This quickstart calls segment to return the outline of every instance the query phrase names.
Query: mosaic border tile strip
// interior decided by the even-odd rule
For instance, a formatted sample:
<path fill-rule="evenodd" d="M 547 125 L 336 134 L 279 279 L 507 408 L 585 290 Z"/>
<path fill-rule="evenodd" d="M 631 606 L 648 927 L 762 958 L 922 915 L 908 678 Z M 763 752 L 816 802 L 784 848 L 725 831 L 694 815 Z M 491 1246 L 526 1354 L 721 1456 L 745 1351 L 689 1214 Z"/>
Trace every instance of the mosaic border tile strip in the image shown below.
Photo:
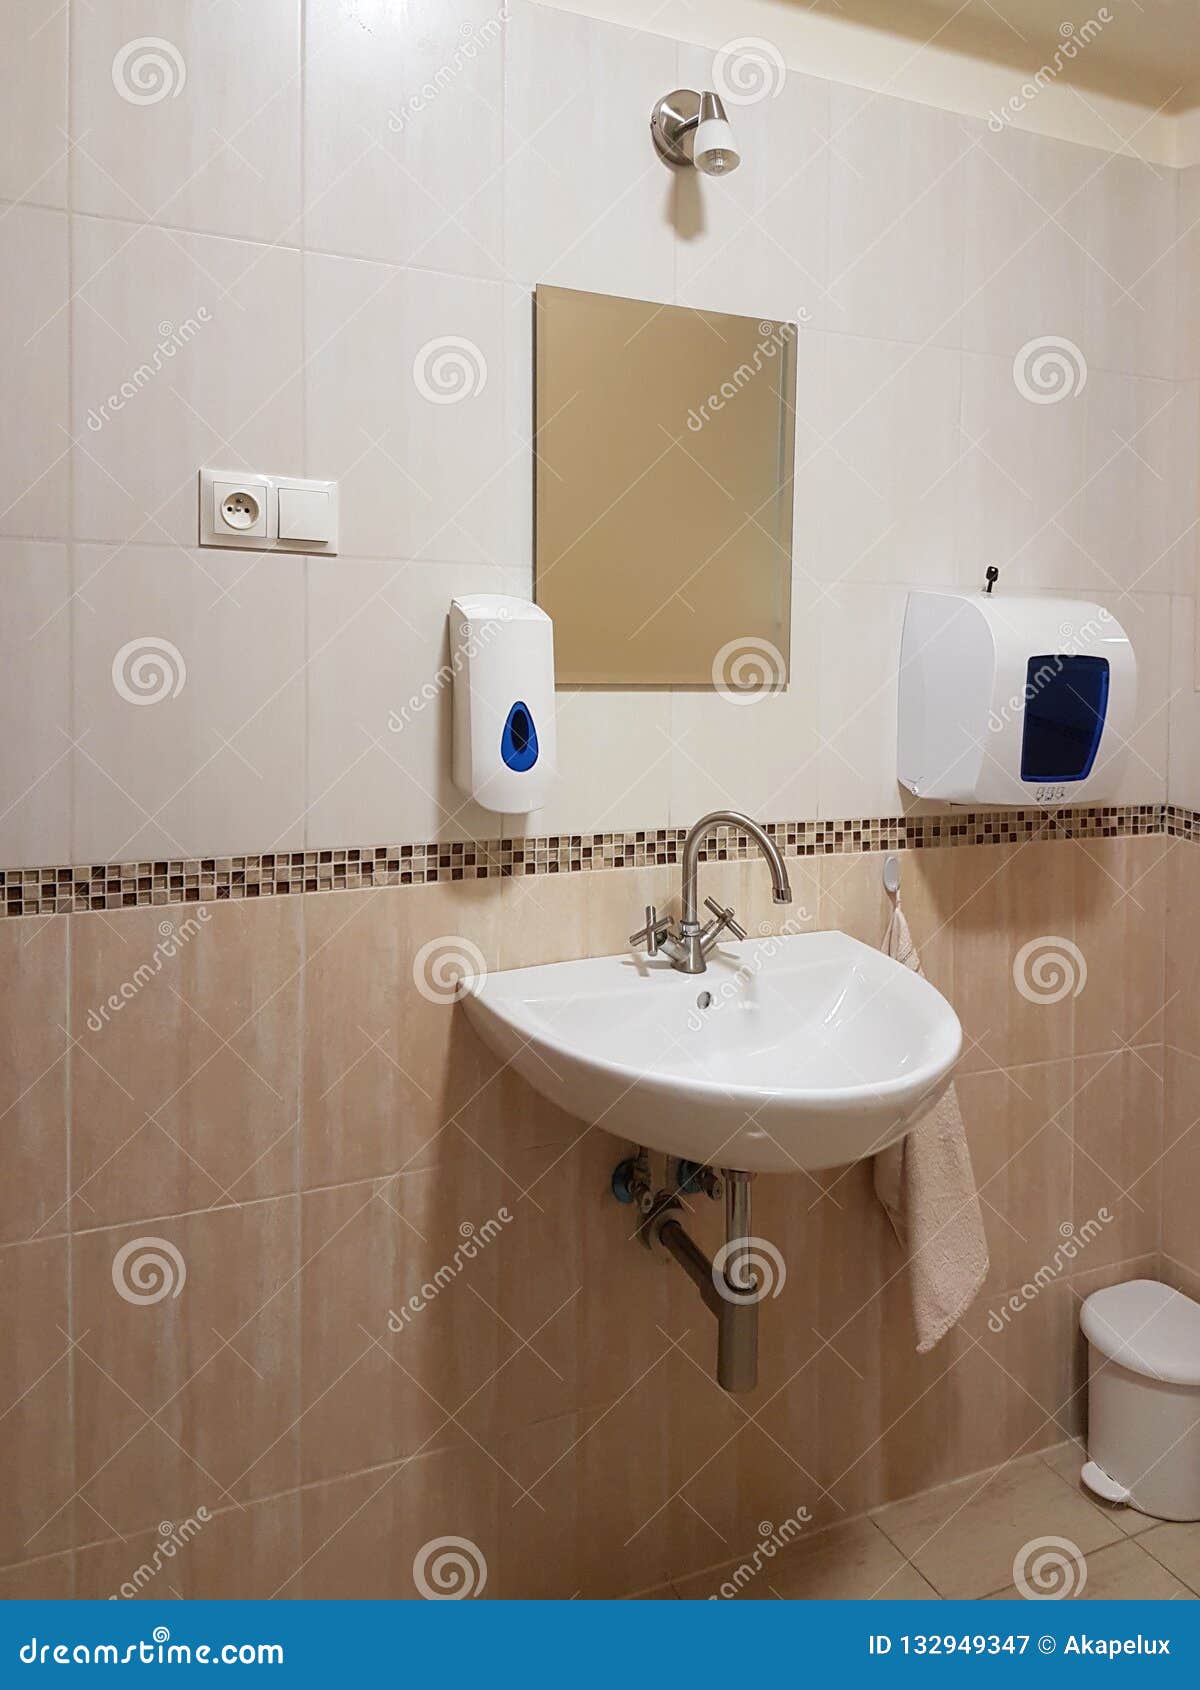
<path fill-rule="evenodd" d="M 686 830 L 663 829 L 616 833 L 533 836 L 519 839 L 409 844 L 299 852 L 0 870 L 0 915 L 7 917 L 117 910 L 132 907 L 214 902 L 332 891 L 678 864 Z M 1200 817 L 1194 812 L 1157 804 L 1137 806 L 1098 806 L 1050 811 L 1026 809 L 952 812 L 895 817 L 767 823 L 767 830 L 785 856 L 796 857 L 1018 843 L 1040 837 L 1047 841 L 1161 834 L 1200 839 Z M 739 860 L 757 854 L 748 835 L 720 828 L 700 853 L 702 861 Z"/>
<path fill-rule="evenodd" d="M 1200 839 L 1200 812 L 1171 805 L 1165 805 L 1164 812 L 1163 832 L 1172 837 L 1182 838 L 1194 842 Z"/>

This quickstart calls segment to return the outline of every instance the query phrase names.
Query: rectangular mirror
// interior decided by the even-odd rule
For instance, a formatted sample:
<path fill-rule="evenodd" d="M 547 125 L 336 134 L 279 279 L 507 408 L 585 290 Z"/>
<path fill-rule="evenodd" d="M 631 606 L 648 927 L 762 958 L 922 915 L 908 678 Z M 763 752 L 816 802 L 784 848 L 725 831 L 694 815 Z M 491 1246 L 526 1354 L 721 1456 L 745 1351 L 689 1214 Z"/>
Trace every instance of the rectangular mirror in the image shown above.
<path fill-rule="evenodd" d="M 553 619 L 558 683 L 634 686 L 737 686 L 742 679 L 762 690 L 764 664 L 779 687 L 786 686 L 789 645 L 795 390 L 795 325 L 541 286 L 535 293 L 535 590 L 537 602 Z M 758 657 L 744 670 L 746 651 Z"/>

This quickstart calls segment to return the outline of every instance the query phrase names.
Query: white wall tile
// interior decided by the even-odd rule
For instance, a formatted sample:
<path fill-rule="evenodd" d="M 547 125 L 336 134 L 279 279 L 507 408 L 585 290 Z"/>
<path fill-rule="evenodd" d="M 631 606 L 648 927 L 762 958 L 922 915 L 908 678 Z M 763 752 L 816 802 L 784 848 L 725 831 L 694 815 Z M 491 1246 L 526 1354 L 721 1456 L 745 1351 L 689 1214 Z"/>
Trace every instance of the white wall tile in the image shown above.
<path fill-rule="evenodd" d="M 71 700 L 70 695 L 70 583 L 67 548 L 59 544 L 0 540 L 0 594 L 5 609 L 0 619 L 0 721 L 6 725 L 0 740 L 0 863 L 16 866 L 66 863 L 70 857 Z"/>
<path fill-rule="evenodd" d="M 508 437 L 504 347 L 506 297 L 501 285 L 338 258 L 309 256 L 307 264 L 307 400 L 310 473 L 341 478 L 341 545 L 350 554 L 457 562 L 512 563 L 520 513 L 527 509 L 532 457 L 528 443 Z"/>
<path fill-rule="evenodd" d="M 308 627 L 309 722 L 307 844 L 309 849 L 344 844 L 381 844 L 429 839 L 496 838 L 508 831 L 503 816 L 481 809 L 455 787 L 451 774 L 452 687 L 444 679 L 449 658 L 447 619 L 451 597 L 464 592 L 521 593 L 523 577 L 502 569 L 342 557 L 310 561 Z"/>
<path fill-rule="evenodd" d="M 78 210 L 260 240 L 299 242 L 300 182 L 300 0 L 143 0 L 108 0 L 73 7 L 75 26 L 72 57 L 74 205 Z"/>
<path fill-rule="evenodd" d="M 1177 322 L 1175 345 L 1176 376 L 1181 379 L 1200 379 L 1200 164 L 1179 173 L 1176 217 L 1178 243 L 1176 251 Z"/>
<path fill-rule="evenodd" d="M 827 321 L 832 329 L 871 336 L 958 346 L 964 291 L 964 228 L 967 160 L 985 132 L 983 125 L 948 113 L 838 85 L 830 93 L 830 273 Z"/>
<path fill-rule="evenodd" d="M 691 222 L 689 204 L 679 204 L 678 178 L 656 155 L 649 133 L 649 116 L 658 99 L 678 85 L 675 44 L 653 34 L 636 32 L 520 0 L 511 0 L 506 37 L 505 128 L 505 263 L 509 278 L 523 284 L 544 283 L 667 301 L 674 292 L 676 229 Z"/>
<path fill-rule="evenodd" d="M 7 0 L 0 17 L 0 59 L 5 65 L 4 106 L 0 122 L 0 197 L 45 205 L 65 207 L 67 192 L 67 135 L 68 7 L 60 0 Z"/>
<path fill-rule="evenodd" d="M 667 826 L 671 811 L 671 730 L 672 696 L 668 691 L 623 691 L 604 689 L 562 689 L 557 694 L 559 775 L 547 807 L 527 817 L 510 820 L 518 834 L 617 830 Z"/>
<path fill-rule="evenodd" d="M 378 3 L 347 6 L 343 0 L 309 0 L 306 24 L 305 144 L 306 176 L 305 239 L 309 247 L 403 264 L 497 278 L 501 275 L 504 181 L 502 164 L 504 20 L 497 0 L 410 0 L 402 8 Z"/>
<path fill-rule="evenodd" d="M 763 83 L 775 91 L 754 102 L 726 106 L 743 158 L 736 172 L 722 179 L 706 179 L 693 172 L 681 172 L 676 179 L 678 203 L 691 209 L 691 219 L 680 227 L 677 254 L 677 297 L 680 304 L 739 314 L 823 323 L 827 315 L 829 192 L 829 86 L 816 79 L 789 72 L 782 82 Z M 713 86 L 713 54 L 689 45 L 680 50 L 679 79 L 681 86 L 699 89 Z"/>
<path fill-rule="evenodd" d="M 1134 804 L 1163 802 L 1166 798 L 1171 681 L 1171 612 L 1174 601 L 1165 593 L 1097 594 L 1096 602 L 1116 616 L 1133 645 L 1138 667 L 1138 705 L 1134 731 L 1130 737 L 1124 768 L 1113 802 Z"/>
<path fill-rule="evenodd" d="M 961 462 L 958 473 L 957 551 L 962 585 L 981 583 L 988 565 L 998 565 L 1006 589 L 1056 589 L 1067 591 L 1111 585 L 1087 559 L 1078 542 L 1081 503 L 1086 496 L 1084 466 L 1088 390 L 1062 386 L 1062 397 L 1053 403 L 1034 403 L 1020 387 L 1011 357 L 965 353 L 962 368 Z M 1065 377 L 1070 365 L 1060 365 Z"/>
<path fill-rule="evenodd" d="M 4 277 L 4 307 L 0 315 L 0 364 L 4 405 L 0 409 L 0 533 L 56 538 L 67 534 L 69 473 L 68 347 L 69 343 L 67 218 L 63 214 L 24 207 L 0 208 L 0 272 Z"/>
<path fill-rule="evenodd" d="M 76 534 L 90 539 L 194 542 L 197 531 L 197 472 L 203 465 L 289 474 L 303 474 L 301 259 L 293 251 L 96 219 L 75 222 L 76 293 L 73 306 Z"/>
<path fill-rule="evenodd" d="M 994 561 L 1008 586 L 1097 596 L 1126 621 L 1142 662 L 1143 712 L 1122 796 L 1152 799 L 1170 776 L 1185 802 L 1193 785 L 1191 690 L 1166 699 L 1190 665 L 1200 445 L 1200 167 L 1181 175 L 791 73 L 763 100 L 730 106 L 744 163 L 724 182 L 666 170 L 647 137 L 650 108 L 670 88 L 712 82 L 709 51 L 522 0 L 353 0 L 114 0 L 76 8 L 70 57 L 76 139 L 73 305 L 65 217 L 50 210 L 0 207 L 0 260 L 8 277 L 0 533 L 60 542 L 0 550 L 13 613 L 5 637 L 10 691 L 37 699 L 36 722 L 5 759 L 6 791 L 28 783 L 65 728 L 87 733 L 68 787 L 64 763 L 0 829 L 0 857 L 107 856 L 442 837 L 685 824 L 716 803 L 777 815 L 895 812 L 895 666 L 907 586 L 971 586 Z M 530 287 L 543 281 L 777 319 L 810 314 L 799 344 L 791 687 L 742 708 L 709 693 L 565 691 L 560 698 L 561 777 L 550 806 L 524 824 L 465 805 L 450 783 L 448 695 L 395 733 L 387 724 L 443 661 L 447 600 L 468 586 L 530 592 Z M 204 463 L 342 478 L 343 557 L 309 562 L 194 551 L 197 469 Z M 14 73 L 0 195 L 65 202 L 66 12 L 53 0 L 12 0 L 0 25 L 0 48 Z M 128 640 L 158 635 L 185 653 L 187 687 L 155 708 L 128 705 L 112 688 L 111 659 Z M 1042 336 L 1076 342 L 1089 374 L 1079 397 L 1039 406 L 1020 396 L 1012 361 Z M 178 50 L 162 99 L 123 100 L 112 76 L 125 48 L 150 36 Z M 81 598 L 55 618 L 73 524 Z M 73 623 L 75 676 L 68 696 L 66 641 Z M 244 573 L 237 610 L 221 590 Z M 30 653 L 25 628 L 49 616 Z M 182 324 L 188 344 L 160 350 Z"/>
<path fill-rule="evenodd" d="M 954 523 L 959 434 L 960 354 L 937 346 L 923 347 L 834 334 L 827 336 L 825 439 L 813 476 L 820 502 L 820 559 L 817 572 L 821 580 L 884 582 L 920 580 L 928 584 L 952 585 L 958 578 Z"/>
<path fill-rule="evenodd" d="M 1177 184 L 1175 171 L 1131 157 L 1113 155 L 1095 172 L 1079 200 L 1085 211 L 1084 240 L 1088 255 L 1086 342 L 1089 359 L 1104 368 L 1169 379 L 1175 375 L 1176 215 Z"/>
<path fill-rule="evenodd" d="M 1182 594 L 1170 600 L 1170 670 L 1169 747 L 1167 801 L 1178 806 L 1200 810 L 1200 693 L 1196 689 L 1196 600 L 1194 594 Z"/>
<path fill-rule="evenodd" d="M 998 135 L 988 131 L 966 162 L 965 302 L 962 319 L 963 347 L 1014 358 L 1026 343 L 1048 336 L 1068 338 L 1087 352 L 1085 306 L 1089 258 L 1078 234 L 1085 218 L 1079 198 L 1099 162 L 1095 153 L 1066 143 L 1008 128 Z"/>
<path fill-rule="evenodd" d="M 300 848 L 303 841 L 305 698 L 305 560 L 293 557 L 139 546 L 79 546 L 74 556 L 74 861 L 224 854 Z"/>
<path fill-rule="evenodd" d="M 1186 546 L 1179 474 L 1184 469 L 1184 440 L 1195 442 L 1194 409 L 1188 405 L 1188 391 L 1175 384 L 1093 369 L 1086 389 L 1087 433 L 1085 480 L 1081 495 L 1080 537 L 1090 582 L 1142 592 L 1184 590 L 1192 583 L 1178 579 Z"/>
<path fill-rule="evenodd" d="M 897 814 L 902 808 L 903 793 L 896 780 L 897 692 L 900 644 L 907 593 L 906 588 L 842 584 L 830 589 L 819 605 L 820 637 L 820 677 L 818 718 L 820 742 L 820 816 L 829 818 Z"/>
<path fill-rule="evenodd" d="M 790 643 L 787 690 L 752 690 L 746 694 L 676 690 L 671 696 L 670 825 L 687 827 L 708 810 L 734 807 L 763 818 L 805 817 L 817 814 L 821 751 L 818 734 L 819 646 L 823 590 L 796 571 L 792 584 Z M 729 627 L 730 650 L 721 668 L 739 687 L 756 679 L 773 680 L 784 667 L 771 653 L 755 653 L 756 642 L 739 643 L 734 612 Z"/>

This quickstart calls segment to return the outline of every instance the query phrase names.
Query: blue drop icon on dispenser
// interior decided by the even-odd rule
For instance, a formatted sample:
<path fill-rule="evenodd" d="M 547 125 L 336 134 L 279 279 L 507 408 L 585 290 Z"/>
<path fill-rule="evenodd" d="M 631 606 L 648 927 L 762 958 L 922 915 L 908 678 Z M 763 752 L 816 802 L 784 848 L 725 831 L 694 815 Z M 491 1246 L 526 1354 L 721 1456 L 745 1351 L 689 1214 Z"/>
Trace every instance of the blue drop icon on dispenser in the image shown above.
<path fill-rule="evenodd" d="M 532 768 L 538 759 L 539 752 L 538 739 L 531 712 L 525 703 L 518 699 L 509 711 L 501 736 L 501 757 L 506 766 L 518 772 L 525 772 Z"/>

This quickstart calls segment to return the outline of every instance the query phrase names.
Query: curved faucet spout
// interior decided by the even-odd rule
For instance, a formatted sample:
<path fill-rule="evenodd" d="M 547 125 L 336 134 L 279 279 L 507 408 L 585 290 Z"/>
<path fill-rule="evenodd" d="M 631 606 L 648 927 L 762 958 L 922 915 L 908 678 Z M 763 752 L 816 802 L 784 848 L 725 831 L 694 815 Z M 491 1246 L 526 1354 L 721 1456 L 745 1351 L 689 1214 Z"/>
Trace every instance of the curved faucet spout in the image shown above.
<path fill-rule="evenodd" d="M 703 817 L 689 830 L 684 843 L 682 862 L 682 923 L 686 934 L 688 924 L 697 924 L 699 849 L 709 833 L 718 826 L 730 826 L 747 833 L 756 843 L 767 862 L 772 878 L 774 903 L 780 904 L 791 903 L 792 895 L 786 868 L 779 850 L 760 825 L 744 814 L 732 811 L 714 811 Z"/>

